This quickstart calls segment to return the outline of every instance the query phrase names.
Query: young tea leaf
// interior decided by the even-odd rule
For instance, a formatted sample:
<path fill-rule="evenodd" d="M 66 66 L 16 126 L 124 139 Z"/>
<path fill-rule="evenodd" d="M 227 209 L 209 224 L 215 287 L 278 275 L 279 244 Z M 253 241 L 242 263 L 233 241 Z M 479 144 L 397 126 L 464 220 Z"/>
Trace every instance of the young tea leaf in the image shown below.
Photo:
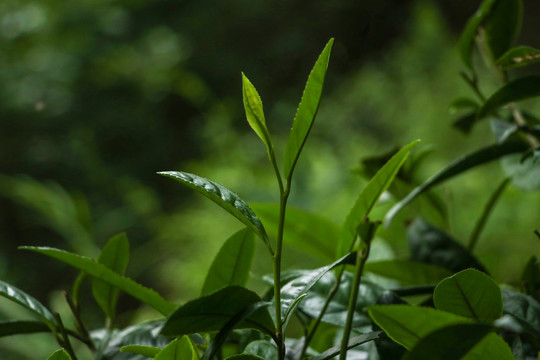
<path fill-rule="evenodd" d="M 104 281 L 132 296 L 144 303 L 152 307 L 164 315 L 167 315 L 173 311 L 176 306 L 162 298 L 158 293 L 137 283 L 131 279 L 118 274 L 104 265 L 99 263 L 93 259 L 86 257 L 70 253 L 62 250 L 46 247 L 40 247 L 24 246 L 19 249 L 34 251 L 56 259 L 80 270 L 94 277 Z"/>
<path fill-rule="evenodd" d="M 271 251 L 271 246 L 266 232 L 262 223 L 245 201 L 228 189 L 217 183 L 202 177 L 192 174 L 181 172 L 170 171 L 168 172 L 159 172 L 158 174 L 171 178 L 202 194 L 220 206 L 234 216 L 257 234 L 265 243 Z"/>
<path fill-rule="evenodd" d="M 464 64 L 470 68 L 472 68 L 472 52 L 475 38 L 479 27 L 487 16 L 488 16 L 494 4 L 498 0 L 487 0 L 482 2 L 482 4 L 475 14 L 471 18 L 468 22 L 459 40 L 458 46 L 461 58 Z"/>
<path fill-rule="evenodd" d="M 224 243 L 214 260 L 206 276 L 201 295 L 203 296 L 220 289 L 228 286 L 235 285 L 244 286 L 248 279 L 254 253 L 255 247 L 253 232 L 246 228 L 235 233 Z"/>
<path fill-rule="evenodd" d="M 243 96 L 243 100 L 247 121 L 251 127 L 264 143 L 270 155 L 273 151 L 270 136 L 266 125 L 262 101 L 256 89 L 247 77 L 242 72 Z"/>
<path fill-rule="evenodd" d="M 137 345 L 126 345 L 128 346 L 124 346 L 119 350 L 122 352 L 127 352 L 147 357 L 152 358 L 154 358 L 162 349 L 155 347 L 151 346 Z"/>
<path fill-rule="evenodd" d="M 127 267 L 129 260 L 129 243 L 125 233 L 121 233 L 111 238 L 104 246 L 98 258 L 98 262 L 106 266 L 120 275 L 123 275 Z M 92 282 L 92 292 L 96 301 L 109 319 L 113 319 L 115 315 L 115 309 L 119 293 L 118 288 L 100 280 L 94 278 Z"/>
<path fill-rule="evenodd" d="M 197 353 L 192 344 L 190 339 L 186 336 L 182 336 L 182 337 L 174 340 L 170 343 L 155 356 L 153 360 L 198 360 L 199 358 Z"/>
<path fill-rule="evenodd" d="M 485 39 L 488 46 L 494 59 L 496 59 L 506 52 L 513 44 L 520 31 L 522 16 L 522 0 L 497 0 L 491 8 L 489 14 L 485 19 L 483 26 L 485 33 Z"/>
<path fill-rule="evenodd" d="M 20 334 L 26 334 L 42 332 L 50 332 L 51 330 L 48 326 L 41 322 L 37 321 L 30 321 L 23 320 L 19 321 L 10 321 L 0 322 L 0 337 L 15 335 Z"/>
<path fill-rule="evenodd" d="M 334 39 L 330 39 L 323 50 L 315 64 L 309 76 L 299 105 L 296 113 L 286 147 L 284 162 L 284 175 L 286 179 L 290 178 L 312 126 L 318 109 L 330 56 L 330 54 Z"/>
<path fill-rule="evenodd" d="M 531 47 L 525 46 L 519 46 L 509 50 L 496 60 L 496 64 L 504 71 L 515 68 L 521 67 L 540 62 L 540 50 Z"/>
<path fill-rule="evenodd" d="M 71 360 L 71 358 L 69 354 L 63 349 L 59 349 L 57 350 L 49 356 L 47 360 Z"/>

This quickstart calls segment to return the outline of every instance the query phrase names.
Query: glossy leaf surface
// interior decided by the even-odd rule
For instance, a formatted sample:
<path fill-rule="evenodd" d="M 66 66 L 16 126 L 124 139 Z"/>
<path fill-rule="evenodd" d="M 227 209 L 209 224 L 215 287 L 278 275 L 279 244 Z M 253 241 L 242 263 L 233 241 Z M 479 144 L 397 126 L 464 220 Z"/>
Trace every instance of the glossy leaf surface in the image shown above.
<path fill-rule="evenodd" d="M 69 354 L 63 349 L 58 349 L 60 350 L 57 350 L 49 356 L 47 360 L 71 360 L 71 358 Z"/>
<path fill-rule="evenodd" d="M 22 320 L 20 321 L 6 321 L 0 322 L 0 337 L 15 335 L 20 334 L 26 334 L 42 332 L 49 332 L 52 330 L 42 322 L 36 321 L 32 321 Z"/>
<path fill-rule="evenodd" d="M 444 268 L 434 265 L 418 262 L 397 259 L 395 260 L 385 260 L 365 263 L 364 270 L 381 276 L 399 281 L 404 286 L 411 286 L 435 284 L 447 277 L 452 275 L 452 272 Z"/>
<path fill-rule="evenodd" d="M 531 47 L 525 46 L 519 46 L 509 50 L 496 60 L 496 64 L 501 67 L 502 70 L 507 70 L 520 67 L 529 65 L 535 63 L 540 62 L 540 50 Z"/>
<path fill-rule="evenodd" d="M 334 39 L 330 39 L 321 53 L 312 70 L 309 76 L 298 107 L 296 113 L 286 147 L 284 161 L 284 175 L 286 179 L 289 179 L 299 157 L 313 124 L 319 105 L 324 83 L 332 46 Z"/>
<path fill-rule="evenodd" d="M 364 218 L 368 216 L 380 197 L 388 188 L 396 176 L 399 170 L 405 161 L 410 151 L 419 141 L 412 142 L 404 147 L 391 158 L 369 181 L 360 194 L 348 215 L 343 226 L 343 233 L 338 246 L 338 256 L 342 256 L 346 253 L 352 250 L 351 247 L 356 237 L 357 228 L 362 222 Z"/>
<path fill-rule="evenodd" d="M 0 296 L 4 297 L 22 306 L 33 313 L 35 315 L 50 329 L 54 331 L 56 327 L 56 321 L 54 315 L 40 302 L 34 298 L 23 291 L 5 282 L 0 281 Z"/>
<path fill-rule="evenodd" d="M 272 145 L 266 124 L 262 101 L 256 89 L 247 77 L 242 72 L 243 97 L 243 101 L 246 117 L 249 124 L 265 145 L 269 154 L 272 150 Z"/>
<path fill-rule="evenodd" d="M 367 342 L 378 339 L 384 334 L 380 331 L 375 331 L 364 334 L 350 338 L 348 344 L 347 349 L 351 349 Z M 339 355 L 340 351 L 340 346 L 335 346 L 314 357 L 312 360 L 328 360 L 333 358 L 338 355 Z"/>
<path fill-rule="evenodd" d="M 193 300 L 181 306 L 170 315 L 165 324 L 162 330 L 162 334 L 169 336 L 177 336 L 201 332 L 219 331 L 231 318 L 251 305 L 261 302 L 260 296 L 249 290 L 238 286 L 230 286 L 204 297 Z M 274 324 L 267 309 L 262 307 L 239 325 L 239 328 L 250 328 L 257 329 L 272 336 L 274 332 Z"/>
<path fill-rule="evenodd" d="M 162 349 L 156 347 L 140 345 L 128 345 L 123 347 L 119 350 L 122 352 L 127 352 L 147 357 L 152 358 L 154 358 Z"/>
<path fill-rule="evenodd" d="M 198 356 L 190 340 L 187 336 L 181 336 L 183 337 L 174 340 L 170 343 L 155 356 L 153 360 L 199 360 Z"/>
<path fill-rule="evenodd" d="M 111 238 L 104 246 L 98 258 L 98 262 L 106 266 L 120 275 L 123 275 L 127 267 L 129 260 L 129 243 L 126 234 L 122 233 Z M 118 288 L 100 280 L 94 278 L 92 284 L 92 292 L 95 299 L 108 318 L 114 318 L 119 292 Z"/>
<path fill-rule="evenodd" d="M 235 285 L 243 286 L 247 282 L 255 249 L 255 243 L 252 231 L 246 228 L 237 232 L 227 239 L 214 259 L 205 279 L 201 294 L 203 296 L 220 289 L 228 286 Z"/>
<path fill-rule="evenodd" d="M 20 248 L 43 254 L 65 263 L 107 283 L 112 285 L 155 309 L 166 316 L 174 310 L 175 305 L 165 300 L 156 292 L 137 283 L 131 279 L 120 275 L 107 267 L 90 258 L 74 254 L 58 249 L 46 247 L 38 247 L 26 246 Z"/>
<path fill-rule="evenodd" d="M 466 269 L 440 282 L 435 289 L 433 298 L 436 308 L 473 319 L 480 322 L 492 322 L 501 316 L 503 307 L 501 290 L 494 280 L 487 275 L 475 269 Z"/>
<path fill-rule="evenodd" d="M 159 172 L 158 174 L 171 178 L 202 194 L 230 213 L 252 230 L 270 247 L 269 240 L 263 225 L 259 219 L 245 201 L 228 189 L 217 183 L 202 177 L 192 174 L 181 172 L 169 171 L 171 172 Z"/>

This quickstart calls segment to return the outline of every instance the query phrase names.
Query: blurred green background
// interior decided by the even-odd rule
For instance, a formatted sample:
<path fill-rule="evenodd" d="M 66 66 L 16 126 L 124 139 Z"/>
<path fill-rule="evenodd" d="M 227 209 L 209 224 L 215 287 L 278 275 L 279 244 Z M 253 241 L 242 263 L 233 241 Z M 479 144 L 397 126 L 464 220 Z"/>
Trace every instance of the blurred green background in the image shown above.
<path fill-rule="evenodd" d="M 68 289 L 78 273 L 59 263 L 16 249 L 21 245 L 53 246 L 93 257 L 112 234 L 126 231 L 133 249 L 128 274 L 179 304 L 198 295 L 206 271 L 223 240 L 242 225 L 206 199 L 155 173 L 164 170 L 181 170 L 196 173 L 225 185 L 249 202 L 277 202 L 277 187 L 262 144 L 250 130 L 243 114 L 240 71 L 245 72 L 262 95 L 268 124 L 280 156 L 308 73 L 329 37 L 336 37 L 319 115 L 300 162 L 290 205 L 315 212 L 340 225 L 366 180 L 355 172 L 361 158 L 380 154 L 418 138 L 422 139 L 421 149 L 433 149 L 417 176 L 421 182 L 457 157 L 493 141 L 487 121 L 466 137 L 452 128 L 448 105 L 455 97 L 472 95 L 458 76 L 461 67 L 455 46 L 460 30 L 479 5 L 480 1 L 254 1 L 89 0 L 73 2 L 50 0 L 2 0 L 0 8 L 0 277 L 63 312 L 61 289 Z M 540 244 L 532 231 L 539 226 L 540 196 L 510 187 L 500 200 L 477 247 L 477 254 L 498 281 L 515 282 L 529 254 L 540 254 Z M 436 189 L 437 194 L 447 202 L 448 221 L 437 221 L 431 209 L 416 203 L 382 234 L 397 256 L 406 256 L 405 221 L 421 212 L 463 242 L 467 239 L 484 205 L 504 174 L 495 162 Z M 36 347 L 22 347 L 14 338 L 0 339 L 0 349 L 4 359 L 38 359 L 56 346 L 45 336 L 22 337 L 27 341 L 36 341 Z M 524 32 L 518 43 L 540 48 L 540 3 L 530 0 L 525 1 Z M 122 323 L 155 315 L 128 298 L 121 296 L 120 305 L 126 311 Z M 260 276 L 270 270 L 270 261 L 261 245 L 255 262 L 252 282 L 256 288 Z M 286 266 L 318 266 L 319 261 L 289 249 Z M 28 316 L 2 299 L 0 303 L 0 318 L 10 319 Z M 90 325 L 102 326 L 96 306 L 89 296 L 82 303 L 91 310 L 85 315 Z M 490 77 L 485 75 L 486 93 L 492 92 Z M 538 102 L 527 102 L 528 109 L 539 109 Z M 389 207 L 383 204 L 379 216 Z"/>

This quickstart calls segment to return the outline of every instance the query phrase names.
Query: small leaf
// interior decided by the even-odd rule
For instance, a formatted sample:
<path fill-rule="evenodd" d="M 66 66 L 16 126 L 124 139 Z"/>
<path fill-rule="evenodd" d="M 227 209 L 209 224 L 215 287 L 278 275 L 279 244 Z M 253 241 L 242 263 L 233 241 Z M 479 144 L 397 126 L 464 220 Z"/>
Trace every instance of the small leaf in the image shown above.
<path fill-rule="evenodd" d="M 275 344 L 266 340 L 257 340 L 248 344 L 245 349 L 243 353 L 254 355 L 262 358 L 266 360 L 273 360 L 278 358 L 277 349 Z"/>
<path fill-rule="evenodd" d="M 343 233 L 338 244 L 337 251 L 339 257 L 350 251 L 356 237 L 357 232 L 357 228 L 364 218 L 368 216 L 380 197 L 388 188 L 406 159 L 410 151 L 419 141 L 417 140 L 405 146 L 388 161 L 374 176 L 363 189 L 347 217 L 343 226 Z"/>
<path fill-rule="evenodd" d="M 369 262 L 365 264 L 364 270 L 375 274 L 381 276 L 399 281 L 404 286 L 411 286 L 436 284 L 443 279 L 453 274 L 450 271 L 444 268 L 434 265 L 418 262 L 403 260 L 384 260 L 382 261 Z"/>
<path fill-rule="evenodd" d="M 483 26 L 485 31 L 485 38 L 494 60 L 506 52 L 513 44 L 520 31 L 522 16 L 522 7 L 521 0 L 497 0 L 491 8 L 489 14 L 485 19 Z"/>
<path fill-rule="evenodd" d="M 201 332 L 219 331 L 231 318 L 251 305 L 262 301 L 258 295 L 247 289 L 237 286 L 230 286 L 204 297 L 193 300 L 181 306 L 169 316 L 162 330 L 162 334 L 169 336 L 177 336 Z M 239 325 L 239 328 L 250 328 L 257 329 L 271 336 L 274 336 L 274 324 L 267 309 L 261 308 Z"/>
<path fill-rule="evenodd" d="M 48 326 L 41 322 L 37 321 L 31 321 L 21 320 L 19 321 L 10 321 L 0 322 L 0 337 L 22 334 L 26 334 L 42 332 L 50 332 L 51 330 Z"/>
<path fill-rule="evenodd" d="M 246 228 L 237 232 L 227 239 L 219 251 L 212 264 L 207 274 L 201 293 L 203 296 L 227 286 L 235 285 L 244 286 L 248 279 L 254 253 L 255 249 L 255 244 L 253 234 L 250 230 Z"/>
<path fill-rule="evenodd" d="M 456 160 L 438 173 L 414 189 L 404 198 L 390 209 L 386 215 L 385 220 L 387 226 L 396 214 L 419 195 L 427 191 L 432 187 L 449 179 L 470 169 L 508 155 L 525 151 L 529 148 L 527 145 L 521 142 L 506 142 L 499 144 L 491 145 L 475 152 L 461 157 Z"/>
<path fill-rule="evenodd" d="M 465 134 L 469 134 L 472 130 L 477 121 L 477 118 L 476 111 L 472 111 L 474 112 L 468 112 L 465 114 L 458 117 L 457 119 L 453 120 L 452 124 L 455 128 L 459 130 Z"/>
<path fill-rule="evenodd" d="M 384 332 L 378 331 L 374 331 L 354 337 L 350 338 L 348 344 L 347 349 L 351 349 L 365 343 L 370 341 L 379 339 Z M 340 350 L 340 345 L 333 347 L 314 357 L 312 360 L 328 360 L 333 358 L 339 354 L 341 349 Z"/>
<path fill-rule="evenodd" d="M 71 360 L 71 358 L 69 354 L 63 349 L 59 349 L 57 350 L 49 356 L 47 360 Z"/>
<path fill-rule="evenodd" d="M 155 356 L 153 360 L 198 360 L 198 356 L 196 351 L 193 346 L 188 336 L 181 336 L 183 337 L 174 340 L 170 343 Z"/>
<path fill-rule="evenodd" d="M 309 76 L 299 105 L 296 113 L 286 147 L 284 162 L 284 175 L 286 179 L 290 178 L 312 126 L 318 109 L 330 56 L 330 54 L 334 39 L 330 39 L 321 53 L 312 70 Z"/>
<path fill-rule="evenodd" d="M 137 283 L 131 279 L 120 275 L 107 267 L 90 258 L 70 253 L 62 250 L 46 247 L 40 247 L 24 246 L 19 249 L 34 251 L 56 259 L 80 270 L 94 277 L 104 281 L 114 286 L 144 303 L 152 307 L 164 315 L 171 313 L 174 309 L 175 305 L 165 300 L 156 292 Z"/>
<path fill-rule="evenodd" d="M 443 359 L 449 360 L 454 359 L 461 359 L 475 346 L 490 333 L 493 329 L 492 325 L 476 324 L 455 324 L 434 331 L 423 338 L 404 356 L 403 360 L 420 360 Z"/>
<path fill-rule="evenodd" d="M 170 171 L 168 172 L 159 172 L 158 174 L 171 178 L 202 194 L 217 204 L 230 213 L 256 233 L 265 243 L 269 249 L 272 249 L 264 227 L 259 219 L 248 205 L 237 195 L 223 186 L 217 183 L 202 177 L 192 174 L 181 172 Z"/>
<path fill-rule="evenodd" d="M 125 233 L 121 233 L 111 238 L 104 246 L 98 258 L 98 262 L 106 266 L 118 274 L 123 275 L 127 267 L 129 260 L 129 243 Z M 105 282 L 94 278 L 92 284 L 92 292 L 95 299 L 108 318 L 113 319 L 115 315 L 115 309 L 119 293 L 118 289 Z"/>
<path fill-rule="evenodd" d="M 502 87 L 489 97 L 479 110 L 477 114 L 479 119 L 487 116 L 498 109 L 498 108 L 511 102 L 515 102 L 535 97 L 540 96 L 540 75 L 530 75 L 511 81 Z"/>
<path fill-rule="evenodd" d="M 54 316 L 44 305 L 34 298 L 23 291 L 7 283 L 0 281 L 0 295 L 22 306 L 36 315 L 51 331 L 55 332 L 56 326 L 56 320 Z"/>
<path fill-rule="evenodd" d="M 472 68 L 472 51 L 474 43 L 478 28 L 489 14 L 494 4 L 498 0 L 487 0 L 482 2 L 482 4 L 475 14 L 471 18 L 468 22 L 460 37 L 458 45 L 459 50 L 461 58 L 464 64 L 470 68 Z"/>
<path fill-rule="evenodd" d="M 151 346 L 137 345 L 126 345 L 128 346 L 124 346 L 119 350 L 122 352 L 127 352 L 147 357 L 152 358 L 153 358 L 162 350 L 159 348 Z"/>
<path fill-rule="evenodd" d="M 531 47 L 525 46 L 519 46 L 509 50 L 496 60 L 496 64 L 504 71 L 511 69 L 529 65 L 535 63 L 540 62 L 540 50 Z"/>
<path fill-rule="evenodd" d="M 485 274 L 475 269 L 466 269 L 440 282 L 435 289 L 433 299 L 436 308 L 476 320 L 480 322 L 492 322 L 501 316 L 503 308 L 501 290 L 494 280 Z"/>
<path fill-rule="evenodd" d="M 449 106 L 449 110 L 451 113 L 455 113 L 456 111 L 465 109 L 469 110 L 472 109 L 476 109 L 480 106 L 479 105 L 476 101 L 466 97 L 461 97 L 454 99 Z"/>

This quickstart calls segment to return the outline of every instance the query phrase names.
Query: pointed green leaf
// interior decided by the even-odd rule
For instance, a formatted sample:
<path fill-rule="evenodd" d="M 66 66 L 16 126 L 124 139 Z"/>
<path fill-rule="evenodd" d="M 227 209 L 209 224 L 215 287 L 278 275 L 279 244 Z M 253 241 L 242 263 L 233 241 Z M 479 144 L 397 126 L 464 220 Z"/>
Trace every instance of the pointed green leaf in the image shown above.
<path fill-rule="evenodd" d="M 93 259 L 86 257 L 70 253 L 62 250 L 46 247 L 40 247 L 24 246 L 19 249 L 34 251 L 56 259 L 80 270 L 94 277 L 104 281 L 114 286 L 144 303 L 152 307 L 161 313 L 167 315 L 173 311 L 176 306 L 162 298 L 158 293 L 137 283 L 131 279 L 118 274 L 104 265 L 99 263 Z"/>
<path fill-rule="evenodd" d="M 119 350 L 122 352 L 127 352 L 147 357 L 152 358 L 153 358 L 162 350 L 159 348 L 151 346 L 137 345 L 126 345 L 128 346 L 124 346 Z"/>
<path fill-rule="evenodd" d="M 230 213 L 252 230 L 263 240 L 271 250 L 271 246 L 267 234 L 261 222 L 247 203 L 234 193 L 223 186 L 217 183 L 202 177 L 196 175 L 183 172 L 170 171 L 168 172 L 159 172 L 158 174 L 171 178 L 202 194 L 217 204 Z"/>
<path fill-rule="evenodd" d="M 174 340 L 170 343 L 155 356 L 153 360 L 198 360 L 199 358 L 196 351 L 193 346 L 190 339 L 186 336 L 182 336 L 182 337 Z"/>
<path fill-rule="evenodd" d="M 258 295 L 247 289 L 237 286 L 230 286 L 204 297 L 193 300 L 181 306 L 169 316 L 162 330 L 162 334 L 169 336 L 176 336 L 201 332 L 219 331 L 231 318 L 251 305 L 262 301 Z M 254 313 L 238 326 L 241 328 L 248 328 L 257 329 L 269 335 L 274 336 L 274 324 L 267 309 L 261 308 Z"/>
<path fill-rule="evenodd" d="M 474 43 L 478 28 L 489 14 L 494 4 L 498 0 L 487 0 L 482 2 L 482 4 L 475 14 L 471 18 L 468 22 L 460 37 L 458 45 L 459 50 L 461 58 L 464 64 L 470 68 L 472 68 L 472 52 Z"/>
<path fill-rule="evenodd" d="M 368 216 L 380 197 L 388 188 L 396 176 L 399 170 L 405 161 L 410 151 L 419 141 L 417 140 L 405 146 L 390 159 L 373 177 L 363 189 L 346 219 L 343 228 L 343 232 L 337 247 L 338 257 L 350 251 L 356 237 L 357 228 L 364 218 Z"/>
<path fill-rule="evenodd" d="M 483 322 L 491 322 L 497 319 L 501 316 L 503 307 L 501 290 L 494 280 L 487 275 L 475 269 L 466 269 L 440 282 L 435 289 L 433 299 L 436 308 L 459 315 Z"/>
<path fill-rule="evenodd" d="M 509 50 L 496 60 L 496 64 L 504 71 L 511 69 L 529 65 L 535 63 L 540 62 L 540 50 L 531 47 L 525 46 L 519 46 Z"/>
<path fill-rule="evenodd" d="M 483 26 L 485 31 L 485 35 L 486 41 L 494 59 L 496 59 L 506 52 L 513 44 L 520 31 L 522 16 L 522 4 L 521 0 L 497 0 L 491 8 L 489 14 L 485 19 Z"/>
<path fill-rule="evenodd" d="M 511 81 L 498 90 L 486 100 L 486 101 L 479 110 L 477 114 L 478 118 L 482 118 L 497 110 L 498 108 L 511 102 L 515 102 L 534 97 L 540 96 L 540 75 L 530 75 Z"/>
<path fill-rule="evenodd" d="M 290 178 L 312 126 L 318 109 L 330 56 L 330 54 L 334 39 L 330 39 L 321 53 L 312 70 L 309 76 L 299 105 L 296 113 L 286 147 L 284 162 L 284 175 L 286 179 Z"/>
<path fill-rule="evenodd" d="M 469 319 L 450 313 L 440 310 L 425 307 L 406 305 L 376 305 L 368 308 L 369 314 L 378 326 L 382 328 L 391 339 L 409 349 L 413 348 L 421 338 L 434 331 L 454 324 L 470 323 Z"/>
<path fill-rule="evenodd" d="M 22 306 L 33 313 L 50 329 L 54 332 L 56 328 L 56 320 L 54 316 L 44 305 L 34 298 L 23 291 L 7 283 L 0 281 L 0 296 L 4 297 Z"/>
<path fill-rule="evenodd" d="M 59 349 L 49 356 L 47 360 L 71 360 L 71 358 L 69 354 L 63 349 Z"/>
<path fill-rule="evenodd" d="M 527 150 L 528 146 L 521 142 L 509 142 L 489 146 L 472 153 L 459 158 L 435 175 L 414 189 L 404 198 L 392 207 L 385 216 L 386 226 L 390 223 L 394 216 L 408 204 L 419 195 L 427 191 L 432 187 L 466 171 L 475 167 L 503 157 L 510 154 L 519 153 Z"/>
<path fill-rule="evenodd" d="M 222 246 L 214 260 L 207 274 L 202 290 L 201 295 L 207 295 L 212 292 L 228 286 L 235 285 L 244 286 L 248 279 L 254 253 L 255 249 L 255 243 L 252 231 L 246 228 L 232 235 Z"/>
<path fill-rule="evenodd" d="M 375 331 L 364 334 L 350 338 L 348 344 L 347 349 L 349 350 L 360 345 L 370 341 L 378 339 L 382 336 L 383 332 L 379 331 Z M 341 346 L 339 345 L 333 347 L 314 357 L 312 360 L 329 360 L 339 355 Z"/>
<path fill-rule="evenodd" d="M 270 136 L 266 125 L 262 101 L 256 89 L 247 77 L 242 72 L 243 100 L 247 121 L 251 127 L 264 143 L 269 154 L 273 152 Z"/>
<path fill-rule="evenodd" d="M 445 278 L 451 276 L 452 272 L 444 268 L 434 265 L 412 261 L 393 259 L 395 260 L 387 260 L 371 262 L 366 263 L 364 267 L 364 271 L 372 273 L 381 276 L 399 281 L 404 286 L 412 286 L 436 284 Z"/>
<path fill-rule="evenodd" d="M 111 238 L 104 246 L 98 258 L 98 262 L 106 266 L 120 275 L 123 275 L 127 267 L 129 260 L 129 243 L 125 233 L 121 233 Z M 116 305 L 119 293 L 118 289 L 105 282 L 94 278 L 92 284 L 92 290 L 94 298 L 109 319 L 114 318 Z"/>
<path fill-rule="evenodd" d="M 23 320 L 19 321 L 10 321 L 0 322 L 0 337 L 15 335 L 20 334 L 26 334 L 42 332 L 50 332 L 51 330 L 48 326 L 41 322 L 37 321 L 30 321 Z"/>
<path fill-rule="evenodd" d="M 494 333 L 490 333 L 468 352 L 461 360 L 482 360 L 486 359 L 509 360 L 515 360 L 512 351 L 508 345 L 501 337 Z"/>

